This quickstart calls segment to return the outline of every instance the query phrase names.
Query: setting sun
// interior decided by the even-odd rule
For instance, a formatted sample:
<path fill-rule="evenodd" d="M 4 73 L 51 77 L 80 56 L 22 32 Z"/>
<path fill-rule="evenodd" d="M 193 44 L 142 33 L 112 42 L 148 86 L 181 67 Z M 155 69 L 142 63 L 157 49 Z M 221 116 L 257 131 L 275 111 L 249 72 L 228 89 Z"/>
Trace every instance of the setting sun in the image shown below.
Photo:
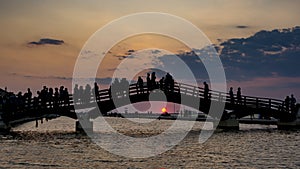
<path fill-rule="evenodd" d="M 168 110 L 164 107 L 161 109 L 162 113 L 166 113 L 167 111 Z"/>

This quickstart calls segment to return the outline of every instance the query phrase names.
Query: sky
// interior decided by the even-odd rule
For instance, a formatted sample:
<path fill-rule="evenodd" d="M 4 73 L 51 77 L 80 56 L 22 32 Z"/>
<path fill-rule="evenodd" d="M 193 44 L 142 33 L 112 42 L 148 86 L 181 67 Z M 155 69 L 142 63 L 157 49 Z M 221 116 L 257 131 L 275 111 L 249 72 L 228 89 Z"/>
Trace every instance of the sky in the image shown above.
<path fill-rule="evenodd" d="M 227 86 L 242 87 L 243 93 L 249 95 L 282 98 L 293 93 L 300 97 L 300 75 L 296 66 L 300 60 L 296 57 L 299 53 L 299 42 L 290 37 L 297 36 L 298 31 L 291 29 L 300 25 L 299 12 L 300 1 L 296 0 L 199 0 L 166 0 L 162 1 L 156 0 L 131 0 L 123 1 L 113 0 L 109 1 L 93 0 L 80 1 L 76 0 L 46 0 L 42 1 L 36 0 L 0 0 L 0 38 L 0 88 L 7 87 L 11 92 L 24 91 L 29 87 L 35 91 L 41 89 L 43 85 L 54 87 L 64 85 L 71 89 L 71 82 L 75 64 L 81 50 L 86 42 L 96 31 L 112 21 L 123 16 L 139 12 L 160 12 L 167 13 L 181 17 L 187 20 L 203 31 L 208 38 L 217 48 L 221 58 L 224 65 L 227 78 Z M 181 53 L 181 58 L 197 69 L 196 61 L 184 53 L 190 50 L 183 44 L 171 38 L 148 34 L 128 38 L 113 46 L 107 54 L 96 76 L 107 84 L 115 69 L 120 63 L 128 58 L 128 50 L 136 51 L 151 48 L 163 49 L 175 53 Z M 257 33 L 263 30 L 269 31 L 286 29 L 290 27 L 290 34 L 271 34 L 267 32 Z M 288 36 L 289 45 L 276 42 L 269 37 L 275 37 L 282 40 L 282 36 Z M 157 59 L 162 63 L 169 55 L 160 55 Z M 200 72 L 199 81 L 205 80 Z M 248 44 L 263 44 L 258 46 Z M 276 44 L 278 49 L 274 52 Z M 261 43 L 267 41 L 271 43 Z M 255 64 L 251 63 L 256 60 Z"/>

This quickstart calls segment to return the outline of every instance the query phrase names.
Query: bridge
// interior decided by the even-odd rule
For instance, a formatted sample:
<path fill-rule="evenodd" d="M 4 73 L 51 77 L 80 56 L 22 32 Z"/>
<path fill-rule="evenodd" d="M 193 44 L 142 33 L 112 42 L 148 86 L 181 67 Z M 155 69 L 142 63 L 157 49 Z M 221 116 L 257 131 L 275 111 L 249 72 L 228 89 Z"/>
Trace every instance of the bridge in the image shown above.
<path fill-rule="evenodd" d="M 10 128 L 10 125 L 23 123 L 44 118 L 52 118 L 58 116 L 66 116 L 75 119 L 79 117 L 85 117 L 88 119 L 95 119 L 100 116 L 110 116 L 112 115 L 122 117 L 122 114 L 110 114 L 111 111 L 119 107 L 125 106 L 130 104 L 148 101 L 150 96 L 152 101 L 165 101 L 180 104 L 194 108 L 208 115 L 211 105 L 225 105 L 225 109 L 219 123 L 219 128 L 238 128 L 239 123 L 238 121 L 242 122 L 241 118 L 248 116 L 258 115 L 266 119 L 275 119 L 279 128 L 297 128 L 300 126 L 299 117 L 299 110 L 300 104 L 297 104 L 293 107 L 286 104 L 284 100 L 249 96 L 243 95 L 238 99 L 237 95 L 232 95 L 222 92 L 209 90 L 208 92 L 203 88 L 186 84 L 175 82 L 172 87 L 164 87 L 158 83 L 151 87 L 146 84 L 140 86 L 136 84 L 131 84 L 113 91 L 112 88 L 100 90 L 86 98 L 77 98 L 72 95 L 68 95 L 67 99 L 60 100 L 50 99 L 44 101 L 38 98 L 26 99 L 21 102 L 17 100 L 8 102 L 0 106 L 0 129 L 5 130 Z M 179 116 L 159 116 L 160 119 L 176 120 Z M 94 107 L 97 105 L 101 113 L 92 108 L 89 112 L 84 111 L 80 112 L 77 110 L 83 110 Z M 270 123 L 266 120 L 259 123 L 262 124 L 274 124 L 274 121 Z M 206 118 L 200 117 L 195 120 L 200 121 L 206 120 Z M 188 118 L 181 118 L 181 120 L 188 120 Z M 162 93 L 166 97 L 160 97 Z M 217 117 L 209 117 L 213 119 Z M 251 124 L 251 121 L 246 122 Z"/>

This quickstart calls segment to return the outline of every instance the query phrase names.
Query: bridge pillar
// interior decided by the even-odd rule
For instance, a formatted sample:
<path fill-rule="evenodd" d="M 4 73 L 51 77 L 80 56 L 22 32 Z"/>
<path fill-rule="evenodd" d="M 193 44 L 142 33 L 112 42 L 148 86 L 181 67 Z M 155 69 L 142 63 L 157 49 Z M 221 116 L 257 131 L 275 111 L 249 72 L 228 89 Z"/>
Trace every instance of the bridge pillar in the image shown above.
<path fill-rule="evenodd" d="M 300 109 L 298 109 L 298 112 L 296 116 L 296 120 L 295 120 L 291 122 L 286 122 L 278 121 L 277 126 L 278 129 L 281 130 L 296 129 L 300 129 Z"/>
<path fill-rule="evenodd" d="M 231 115 L 229 119 L 223 120 L 220 121 L 217 127 L 217 129 L 233 130 L 239 130 L 239 123 L 235 116 L 236 115 Z"/>
<path fill-rule="evenodd" d="M 76 132 L 81 133 L 92 134 L 93 132 L 93 123 L 88 116 L 81 116 L 79 117 L 80 119 L 76 121 L 75 128 Z"/>
<path fill-rule="evenodd" d="M 4 122 L 2 118 L 2 112 L 0 112 L 0 134 L 4 134 L 9 133 L 11 128 L 9 127 L 11 126 L 7 126 Z"/>

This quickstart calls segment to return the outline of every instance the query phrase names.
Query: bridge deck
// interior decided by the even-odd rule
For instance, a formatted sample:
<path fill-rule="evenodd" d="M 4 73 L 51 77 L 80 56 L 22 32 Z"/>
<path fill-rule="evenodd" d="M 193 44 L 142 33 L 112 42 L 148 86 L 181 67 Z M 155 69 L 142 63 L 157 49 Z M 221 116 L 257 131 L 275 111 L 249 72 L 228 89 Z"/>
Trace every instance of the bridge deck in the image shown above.
<path fill-rule="evenodd" d="M 151 89 L 153 93 L 165 95 L 167 100 L 162 100 L 163 97 L 154 97 L 153 99 L 157 101 L 167 101 L 190 106 L 207 114 L 211 104 L 225 104 L 225 109 L 233 111 L 230 113 L 224 113 L 222 118 L 227 118 L 233 114 L 238 118 L 241 118 L 249 115 L 256 114 L 266 117 L 271 117 L 283 121 L 290 121 L 294 119 L 299 108 L 299 103 L 294 109 L 290 107 L 285 106 L 285 101 L 276 99 L 247 96 L 243 95 L 241 99 L 238 100 L 236 94 L 232 99 L 229 94 L 225 92 L 213 91 L 210 90 L 207 97 L 205 97 L 205 92 L 203 88 L 186 84 L 176 83 L 175 84 L 173 89 L 167 88 L 160 88 L 158 85 L 150 89 L 145 85 L 142 87 L 138 87 L 137 84 L 132 84 L 120 90 L 114 91 L 107 89 L 100 90 L 99 93 L 93 94 L 85 98 L 77 98 L 72 95 L 71 94 L 67 100 L 56 100 L 51 99 L 46 101 L 40 99 L 36 100 L 37 99 L 26 100 L 22 103 L 11 104 L 7 104 L 0 107 L 0 111 L 2 111 L 2 121 L 6 123 L 20 119 L 35 117 L 40 117 L 49 114 L 56 114 L 62 116 L 66 116 L 77 119 L 77 115 L 75 110 L 88 108 L 98 106 L 103 116 L 104 115 L 118 107 L 125 106 L 132 103 L 135 103 L 149 100 L 149 92 Z M 100 114 L 96 111 L 92 111 L 88 114 L 92 118 L 97 118 Z M 188 101 L 183 103 L 182 101 L 187 99 Z M 116 106 L 115 104 L 117 100 L 118 104 Z M 153 90 L 154 89 L 161 89 L 159 90 Z"/>

